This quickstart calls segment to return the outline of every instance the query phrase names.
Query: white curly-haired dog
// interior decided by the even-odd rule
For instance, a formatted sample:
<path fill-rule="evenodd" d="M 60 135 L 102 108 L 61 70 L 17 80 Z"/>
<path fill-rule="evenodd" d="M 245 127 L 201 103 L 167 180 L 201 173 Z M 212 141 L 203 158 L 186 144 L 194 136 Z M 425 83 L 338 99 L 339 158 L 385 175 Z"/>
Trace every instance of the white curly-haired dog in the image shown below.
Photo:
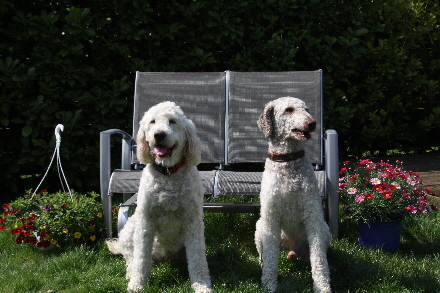
<path fill-rule="evenodd" d="M 191 286 L 195 291 L 200 293 L 211 292 L 211 283 L 206 256 L 203 216 L 203 191 L 199 174 L 196 167 L 201 161 L 201 149 L 199 140 L 196 134 L 196 129 L 192 121 L 186 118 L 182 110 L 174 102 L 164 102 L 151 107 L 142 118 L 137 136 L 137 155 L 141 163 L 146 165 L 142 173 L 135 212 L 129 219 L 119 235 L 119 243 L 121 251 L 126 261 L 126 276 L 129 280 L 128 291 L 135 291 L 143 289 L 147 283 L 152 269 L 152 261 L 160 261 L 180 251 L 182 247 L 186 247 L 186 253 Z"/>
<path fill-rule="evenodd" d="M 261 216 L 256 225 L 255 240 L 262 267 L 262 284 L 266 291 L 275 292 L 277 287 L 278 261 L 281 244 L 286 245 L 289 250 L 289 258 L 296 258 L 298 252 L 304 251 L 304 246 L 308 243 L 315 292 L 331 292 L 330 285 L 330 276 L 326 254 L 330 239 L 329 229 L 324 219 L 321 200 L 318 190 L 318 184 L 310 161 L 303 149 L 302 143 L 311 137 L 310 133 L 316 129 L 316 122 L 310 114 L 303 100 L 291 97 L 283 97 L 267 103 L 258 121 L 259 128 L 269 140 L 268 157 L 266 161 L 261 186 L 260 200 L 261 204 Z"/>

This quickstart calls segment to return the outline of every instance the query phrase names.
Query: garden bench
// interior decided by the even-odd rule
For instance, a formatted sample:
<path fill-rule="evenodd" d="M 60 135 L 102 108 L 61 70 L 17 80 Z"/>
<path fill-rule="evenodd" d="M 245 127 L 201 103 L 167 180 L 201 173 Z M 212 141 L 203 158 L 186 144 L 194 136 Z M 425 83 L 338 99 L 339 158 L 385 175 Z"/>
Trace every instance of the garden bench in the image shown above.
<path fill-rule="evenodd" d="M 257 121 L 266 103 L 279 97 L 292 96 L 305 101 L 317 123 L 317 128 L 310 140 L 306 142 L 306 152 L 313 164 L 323 199 L 323 208 L 333 236 L 337 238 L 338 220 L 338 151 L 337 132 L 333 130 L 323 130 L 323 99 L 322 70 L 294 72 L 235 72 L 231 71 L 204 73 L 137 72 L 135 85 L 133 127 L 133 136 L 119 129 L 110 129 L 100 133 L 100 179 L 102 203 L 108 238 L 112 236 L 112 194 L 122 193 L 125 201 L 120 207 L 118 217 L 118 231 L 122 228 L 136 204 L 136 198 L 142 167 L 137 160 L 135 140 L 141 117 L 151 106 L 164 101 L 173 101 L 180 106 L 187 117 L 193 121 L 202 144 L 202 161 L 198 167 L 201 175 L 206 198 L 220 199 L 220 202 L 204 201 L 204 212 L 259 212 L 260 203 L 224 201 L 226 197 L 254 195 L 258 196 L 264 163 L 267 156 L 268 139 L 258 130 Z M 111 151 L 111 135 L 122 135 L 122 151 L 121 168 L 111 171 L 110 165 Z"/>

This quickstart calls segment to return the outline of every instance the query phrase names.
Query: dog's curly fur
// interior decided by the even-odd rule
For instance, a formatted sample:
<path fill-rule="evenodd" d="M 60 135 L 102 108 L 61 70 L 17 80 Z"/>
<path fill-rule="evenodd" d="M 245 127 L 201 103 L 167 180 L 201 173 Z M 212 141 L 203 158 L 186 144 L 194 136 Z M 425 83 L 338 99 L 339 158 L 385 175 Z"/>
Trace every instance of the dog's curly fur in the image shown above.
<path fill-rule="evenodd" d="M 330 239 L 329 229 L 324 220 L 321 199 L 318 192 L 318 184 L 309 158 L 305 155 L 301 158 L 287 162 L 277 162 L 267 159 L 265 165 L 261 187 L 260 199 L 261 203 L 261 216 L 256 226 L 255 240 L 262 267 L 262 284 L 268 292 L 275 292 L 277 287 L 278 265 L 278 260 L 281 244 L 287 245 L 290 250 L 289 257 L 293 258 L 303 252 L 308 244 L 315 292 L 330 292 L 330 277 L 326 254 Z M 269 140 L 269 152 L 279 154 L 293 153 L 303 149 L 302 142 L 310 138 L 310 133 L 315 130 L 316 124 L 303 101 L 292 97 L 284 97 L 267 103 L 258 121 L 259 128 Z"/>
<path fill-rule="evenodd" d="M 147 283 L 152 269 L 152 261 L 161 261 L 177 253 L 185 246 L 190 279 L 194 291 L 200 293 L 211 292 L 211 282 L 205 253 L 206 251 L 204 235 L 203 212 L 203 192 L 200 177 L 196 167 L 200 162 L 201 150 L 195 127 L 191 120 L 187 119 L 181 109 L 174 102 L 163 102 L 149 109 L 142 118 L 137 137 L 137 155 L 141 163 L 146 165 L 142 174 L 135 213 L 129 219 L 119 235 L 119 243 L 121 251 L 126 261 L 126 276 L 129 280 L 128 291 L 137 291 L 143 289 Z M 186 162 L 176 172 L 168 176 L 155 170 L 154 163 L 169 168 L 181 162 L 184 157 Z"/>

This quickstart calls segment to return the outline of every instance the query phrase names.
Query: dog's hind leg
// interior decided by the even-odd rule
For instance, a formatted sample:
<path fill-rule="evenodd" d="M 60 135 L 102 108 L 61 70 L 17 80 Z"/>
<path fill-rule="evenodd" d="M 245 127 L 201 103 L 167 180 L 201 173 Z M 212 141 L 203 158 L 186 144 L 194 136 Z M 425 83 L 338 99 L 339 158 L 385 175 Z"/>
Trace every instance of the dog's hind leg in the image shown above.
<path fill-rule="evenodd" d="M 134 230 L 136 226 L 136 215 L 132 215 L 128 220 L 126 224 L 123 229 L 119 233 L 118 241 L 121 253 L 126 261 L 126 279 L 130 280 L 131 273 L 131 269 L 133 257 L 133 236 Z"/>
<path fill-rule="evenodd" d="M 261 219 L 259 219 L 256 224 L 255 240 L 256 248 L 258 252 L 259 256 L 259 263 L 261 267 L 263 263 L 262 257 L 263 255 L 263 246 L 262 237 L 263 229 L 261 221 Z"/>

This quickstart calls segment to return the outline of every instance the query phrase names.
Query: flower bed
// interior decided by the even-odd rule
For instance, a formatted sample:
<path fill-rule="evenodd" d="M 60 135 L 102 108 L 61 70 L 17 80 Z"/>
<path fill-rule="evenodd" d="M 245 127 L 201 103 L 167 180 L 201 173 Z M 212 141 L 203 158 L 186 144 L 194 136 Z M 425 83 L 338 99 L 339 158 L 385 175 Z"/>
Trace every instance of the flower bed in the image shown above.
<path fill-rule="evenodd" d="M 74 245 L 83 244 L 92 244 L 104 237 L 104 224 L 101 203 L 96 200 L 100 197 L 95 193 L 90 193 L 86 195 L 79 194 L 73 191 L 72 194 L 64 192 L 60 192 L 53 194 L 49 194 L 46 189 L 37 194 L 30 194 L 20 198 L 8 204 L 3 204 L 3 216 L 0 216 L 0 231 L 9 232 L 12 236 L 17 244 L 28 244 L 35 245 L 40 248 L 57 247 L 59 248 Z"/>
<path fill-rule="evenodd" d="M 365 220 L 365 222 L 378 220 L 383 221 L 399 220 L 408 215 L 427 212 L 436 208 L 427 202 L 427 194 L 431 193 L 430 190 L 422 187 L 423 183 L 420 179 L 418 173 L 403 170 L 401 161 L 396 161 L 396 167 L 383 161 L 376 163 L 369 160 L 361 160 L 350 168 L 350 162 L 343 162 L 344 166 L 340 170 L 340 177 L 339 192 L 342 202 L 345 206 L 349 217 Z"/>

